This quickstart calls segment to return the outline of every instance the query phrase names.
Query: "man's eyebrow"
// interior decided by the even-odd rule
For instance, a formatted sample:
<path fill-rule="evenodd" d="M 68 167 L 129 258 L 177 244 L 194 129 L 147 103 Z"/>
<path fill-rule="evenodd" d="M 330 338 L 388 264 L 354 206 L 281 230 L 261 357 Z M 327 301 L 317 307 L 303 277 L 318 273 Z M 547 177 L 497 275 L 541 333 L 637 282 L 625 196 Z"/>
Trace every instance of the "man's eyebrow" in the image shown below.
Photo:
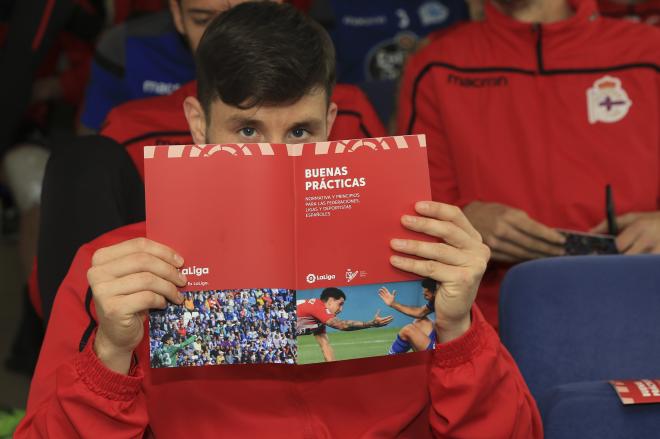
<path fill-rule="evenodd" d="M 299 127 L 308 127 L 317 128 L 321 126 L 322 126 L 322 120 L 317 118 L 308 118 L 310 119 L 306 119 L 299 121 L 295 122 L 291 125 L 289 129 L 293 129 Z"/>
<path fill-rule="evenodd" d="M 235 125 L 239 125 L 244 126 L 244 125 L 261 127 L 264 123 L 260 120 L 248 117 L 237 115 L 233 115 L 228 118 L 228 122 Z"/>

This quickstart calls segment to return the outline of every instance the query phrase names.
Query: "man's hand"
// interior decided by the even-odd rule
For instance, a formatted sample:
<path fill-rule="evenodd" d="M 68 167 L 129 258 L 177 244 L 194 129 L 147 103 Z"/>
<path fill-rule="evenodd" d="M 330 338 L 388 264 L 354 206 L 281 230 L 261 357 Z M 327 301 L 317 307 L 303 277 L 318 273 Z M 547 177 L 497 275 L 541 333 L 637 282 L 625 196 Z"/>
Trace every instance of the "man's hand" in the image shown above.
<path fill-rule="evenodd" d="M 379 296 L 387 306 L 391 307 L 395 302 L 396 292 L 394 289 L 390 294 L 390 291 L 385 287 L 381 287 L 378 292 Z"/>
<path fill-rule="evenodd" d="M 378 310 L 375 315 L 373 319 L 369 322 L 368 322 L 370 327 L 380 327 L 385 326 L 392 322 L 393 320 L 393 316 L 389 316 L 383 317 L 380 316 L 380 310 Z"/>
<path fill-rule="evenodd" d="M 633 213 L 625 214 L 616 218 L 617 224 L 621 231 L 616 240 L 617 247 L 620 252 L 626 254 L 660 253 L 660 210 L 655 212 Z M 607 220 L 605 220 L 591 230 L 594 233 L 608 233 Z"/>
<path fill-rule="evenodd" d="M 482 242 L 481 236 L 458 207 L 434 202 L 417 202 L 415 209 L 421 216 L 412 216 L 404 215 L 401 220 L 404 227 L 444 241 L 443 243 L 395 239 L 391 240 L 391 247 L 397 251 L 422 258 L 421 260 L 398 256 L 392 256 L 390 260 L 392 265 L 402 270 L 414 273 L 420 276 L 432 278 L 440 283 L 435 299 L 436 326 L 438 333 L 438 340 L 442 343 L 458 338 L 470 328 L 470 311 L 476 296 L 479 284 L 490 256 L 489 248 Z"/>
<path fill-rule="evenodd" d="M 92 257 L 92 266 L 88 271 L 87 276 L 92 292 L 98 319 L 98 326 L 94 348 L 100 360 L 110 369 L 123 374 L 128 372 L 133 351 L 142 339 L 144 334 L 144 324 L 149 308 L 165 308 L 168 300 L 181 305 L 183 298 L 176 288 L 187 285 L 187 279 L 177 269 L 183 265 L 183 259 L 170 248 L 145 238 L 137 238 L 97 250 Z"/>
<path fill-rule="evenodd" d="M 531 219 L 524 211 L 497 203 L 489 203 L 474 201 L 463 208 L 465 215 L 482 236 L 484 241 L 491 248 L 493 260 L 504 262 L 515 263 L 550 256 L 560 256 L 565 253 L 563 246 L 565 239 L 563 235 L 555 230 Z"/>

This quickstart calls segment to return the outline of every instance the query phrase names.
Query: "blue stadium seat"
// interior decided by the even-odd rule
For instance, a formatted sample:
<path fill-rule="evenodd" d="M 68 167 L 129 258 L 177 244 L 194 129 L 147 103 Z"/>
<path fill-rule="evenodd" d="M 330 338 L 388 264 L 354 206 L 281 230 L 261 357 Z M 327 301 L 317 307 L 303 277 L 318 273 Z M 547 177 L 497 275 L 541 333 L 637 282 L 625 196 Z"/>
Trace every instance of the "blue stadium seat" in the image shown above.
<path fill-rule="evenodd" d="M 503 283 L 500 298 L 500 335 L 503 342 L 512 354 L 537 401 L 542 401 L 550 389 L 559 385 L 584 381 L 660 377 L 660 256 L 654 255 L 637 256 L 594 256 L 553 258 L 521 264 L 511 269 Z"/>
<path fill-rule="evenodd" d="M 591 439 L 650 439 L 660 437 L 660 405 L 654 404 L 624 406 L 607 381 L 594 381 L 562 385 L 553 388 L 539 404 L 541 410 L 544 414 L 544 425 L 545 439 L 566 439 L 570 438 Z"/>

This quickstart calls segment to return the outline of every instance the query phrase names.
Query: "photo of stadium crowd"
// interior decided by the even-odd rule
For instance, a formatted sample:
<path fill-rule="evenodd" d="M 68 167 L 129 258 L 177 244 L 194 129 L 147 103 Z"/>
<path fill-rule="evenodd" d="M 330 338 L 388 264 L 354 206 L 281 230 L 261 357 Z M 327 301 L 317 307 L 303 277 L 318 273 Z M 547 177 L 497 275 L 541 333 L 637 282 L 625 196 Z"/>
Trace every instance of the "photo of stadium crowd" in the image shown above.
<path fill-rule="evenodd" d="M 185 299 L 182 305 L 169 304 L 165 310 L 151 310 L 150 315 L 150 355 L 152 367 L 174 367 L 233 364 L 277 363 L 294 364 L 296 355 L 295 329 L 296 325 L 295 294 L 293 290 L 279 289 L 244 289 L 190 292 L 182 293 Z"/>

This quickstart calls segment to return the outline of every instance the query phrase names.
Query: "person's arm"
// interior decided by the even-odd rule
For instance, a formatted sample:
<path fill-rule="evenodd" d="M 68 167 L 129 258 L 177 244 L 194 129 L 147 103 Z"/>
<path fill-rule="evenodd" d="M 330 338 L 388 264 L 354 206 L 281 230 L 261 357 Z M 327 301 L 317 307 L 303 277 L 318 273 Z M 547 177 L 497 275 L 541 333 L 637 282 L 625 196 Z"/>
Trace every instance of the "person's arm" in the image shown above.
<path fill-rule="evenodd" d="M 440 437 L 463 438 L 498 438 L 531 439 L 543 437 L 543 429 L 538 409 L 514 361 L 491 326 L 485 320 L 478 309 L 474 307 L 472 313 L 472 324 L 467 332 L 453 341 L 437 345 L 433 354 L 429 385 L 431 400 L 430 424 L 435 434 Z"/>
<path fill-rule="evenodd" d="M 396 296 L 396 292 L 394 289 L 391 293 L 386 287 L 382 287 L 379 291 L 379 296 L 383 301 L 386 305 L 410 317 L 420 319 L 425 317 L 433 311 L 426 306 L 414 307 L 406 305 L 400 303 L 395 300 Z"/>
<path fill-rule="evenodd" d="M 393 318 L 392 316 L 381 317 L 378 311 L 373 319 L 369 321 L 343 320 L 336 317 L 333 317 L 325 322 L 326 325 L 341 331 L 352 331 L 385 326 L 392 322 Z"/>
<path fill-rule="evenodd" d="M 435 327 L 438 343 L 434 352 L 430 374 L 431 411 L 430 418 L 431 428 L 438 437 L 465 438 L 494 437 L 521 438 L 539 438 L 543 436 L 541 420 L 535 403 L 512 358 L 501 344 L 496 334 L 473 305 L 481 279 L 491 253 L 479 234 L 458 207 L 440 203 L 420 202 L 414 206 L 419 216 L 404 215 L 401 222 L 406 228 L 438 239 L 443 242 L 392 239 L 391 247 L 406 256 L 393 256 L 389 259 L 394 267 L 436 280 L 440 284 L 435 297 Z M 410 259 L 407 255 L 419 257 Z"/>
<path fill-rule="evenodd" d="M 313 334 L 323 354 L 324 358 L 326 362 L 335 361 L 335 357 L 333 349 L 329 342 L 327 335 L 324 331 L 323 333 Z"/>
<path fill-rule="evenodd" d="M 172 345 L 170 352 L 170 355 L 174 355 L 189 345 L 193 343 L 197 340 L 197 336 L 193 335 L 181 343 L 180 344 Z"/>
<path fill-rule="evenodd" d="M 98 357 L 93 348 L 95 340 L 94 322 L 87 311 L 93 312 L 86 274 L 91 262 L 93 250 L 90 246 L 83 246 L 77 254 L 58 292 L 37 367 L 31 383 L 26 415 L 14 434 L 14 438 L 77 438 L 100 437 L 142 437 L 148 425 L 148 414 L 145 396 L 142 390 L 143 372 L 139 363 L 128 375 L 111 371 Z"/>
<path fill-rule="evenodd" d="M 89 82 L 86 89 L 81 111 L 78 134 L 88 134 L 100 131 L 103 123 L 111 109 L 126 101 L 129 97 L 124 79 L 125 71 L 125 51 L 126 25 L 122 24 L 112 29 L 100 39 L 92 64 Z"/>

